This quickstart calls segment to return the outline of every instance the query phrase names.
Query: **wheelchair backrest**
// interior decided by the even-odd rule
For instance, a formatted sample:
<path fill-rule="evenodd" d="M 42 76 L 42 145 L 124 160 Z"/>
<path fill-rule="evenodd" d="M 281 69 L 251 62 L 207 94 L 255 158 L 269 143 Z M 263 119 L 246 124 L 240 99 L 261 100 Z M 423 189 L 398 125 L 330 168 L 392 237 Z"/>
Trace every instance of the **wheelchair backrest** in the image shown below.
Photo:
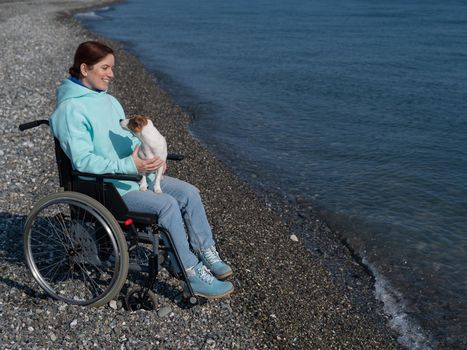
<path fill-rule="evenodd" d="M 101 203 L 114 215 L 117 220 L 126 220 L 128 213 L 128 208 L 113 184 L 104 182 L 102 179 L 98 180 L 82 180 L 79 175 L 74 173 L 71 162 L 70 160 L 61 147 L 58 139 L 54 137 L 56 161 L 58 168 L 59 180 L 60 186 L 64 188 L 65 191 L 76 191 L 87 195 L 97 200 Z"/>
<path fill-rule="evenodd" d="M 60 186 L 66 190 L 71 191 L 72 189 L 72 166 L 70 160 L 61 147 L 58 139 L 54 137 L 55 151 L 56 161 L 58 168 L 59 180 Z"/>

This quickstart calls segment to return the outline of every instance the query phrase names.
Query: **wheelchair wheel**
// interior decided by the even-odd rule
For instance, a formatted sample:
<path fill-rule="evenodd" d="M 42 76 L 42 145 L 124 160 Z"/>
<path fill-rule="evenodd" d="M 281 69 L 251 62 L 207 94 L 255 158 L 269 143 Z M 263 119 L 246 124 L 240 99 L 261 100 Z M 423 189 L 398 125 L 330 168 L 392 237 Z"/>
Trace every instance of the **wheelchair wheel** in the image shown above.
<path fill-rule="evenodd" d="M 24 234 L 24 251 L 27 264 L 37 282 L 50 296 L 70 304 L 94 306 L 100 306 L 108 302 L 118 294 L 126 280 L 128 269 L 128 251 L 126 241 L 119 225 L 111 213 L 101 204 L 89 196 L 79 193 L 66 191 L 49 195 L 40 200 L 34 207 L 26 220 Z"/>

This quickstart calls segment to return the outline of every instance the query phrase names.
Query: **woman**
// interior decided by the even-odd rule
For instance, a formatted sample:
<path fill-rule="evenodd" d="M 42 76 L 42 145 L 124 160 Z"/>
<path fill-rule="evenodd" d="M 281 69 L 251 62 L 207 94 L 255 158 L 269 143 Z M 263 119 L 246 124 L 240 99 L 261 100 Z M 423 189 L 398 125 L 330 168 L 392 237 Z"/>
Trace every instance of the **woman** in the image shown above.
<path fill-rule="evenodd" d="M 165 164 L 160 158 L 143 160 L 138 157 L 139 140 L 120 127 L 119 120 L 125 118 L 124 112 L 119 102 L 106 92 L 112 79 L 115 59 L 113 49 L 99 42 L 89 41 L 79 45 L 75 54 L 73 66 L 69 69 L 70 77 L 64 80 L 57 91 L 57 106 L 49 121 L 54 135 L 60 142 L 61 146 L 71 161 L 74 168 L 79 171 L 99 174 L 108 173 L 133 174 L 150 172 Z M 150 190 L 143 192 L 139 191 L 138 183 L 130 181 L 112 181 L 131 212 L 152 212 L 158 216 L 158 223 L 170 232 L 187 274 L 189 282 L 195 294 L 210 298 L 219 298 L 229 295 L 233 290 L 233 284 L 223 280 L 233 274 L 231 268 L 221 260 L 216 250 L 212 234 L 199 193 L 196 187 L 177 179 L 165 175 L 161 184 L 163 194 L 156 194 Z M 188 240 L 184 227 L 184 222 L 188 232 Z M 190 250 L 190 244 L 195 254 Z"/>

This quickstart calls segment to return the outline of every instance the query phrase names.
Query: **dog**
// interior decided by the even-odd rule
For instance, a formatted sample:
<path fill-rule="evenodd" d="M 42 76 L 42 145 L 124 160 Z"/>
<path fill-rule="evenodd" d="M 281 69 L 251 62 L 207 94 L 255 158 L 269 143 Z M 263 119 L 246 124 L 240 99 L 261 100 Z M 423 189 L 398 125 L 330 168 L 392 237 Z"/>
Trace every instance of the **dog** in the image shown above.
<path fill-rule="evenodd" d="M 148 117 L 141 115 L 136 115 L 126 119 L 119 120 L 122 128 L 129 131 L 142 142 L 137 155 L 142 159 L 150 159 L 157 156 L 166 162 L 167 156 L 167 144 L 165 139 L 155 127 L 152 122 Z M 164 165 L 155 170 L 156 175 L 153 189 L 155 193 L 162 193 L 160 184 L 164 169 Z M 146 174 L 142 174 L 142 179 L 139 185 L 140 191 L 146 191 L 148 187 L 146 178 Z"/>

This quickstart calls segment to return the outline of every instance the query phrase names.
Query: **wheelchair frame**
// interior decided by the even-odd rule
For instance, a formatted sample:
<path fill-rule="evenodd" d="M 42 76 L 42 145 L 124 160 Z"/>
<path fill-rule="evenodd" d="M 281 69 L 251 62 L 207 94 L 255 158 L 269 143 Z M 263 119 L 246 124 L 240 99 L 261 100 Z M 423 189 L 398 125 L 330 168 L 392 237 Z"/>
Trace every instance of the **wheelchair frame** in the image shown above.
<path fill-rule="evenodd" d="M 113 184 L 105 181 L 106 179 L 137 181 L 141 180 L 141 175 L 98 174 L 84 173 L 73 170 L 70 160 L 61 148 L 58 140 L 54 138 L 56 159 L 60 185 L 66 191 L 51 194 L 41 199 L 32 209 L 26 220 L 23 237 L 26 262 L 35 279 L 47 294 L 66 303 L 97 307 L 107 303 L 118 295 L 126 282 L 128 271 L 147 272 L 143 287 L 132 288 L 126 293 L 125 302 L 128 309 L 133 310 L 142 308 L 153 309 L 158 301 L 152 289 L 157 279 L 160 269 L 164 267 L 184 282 L 183 300 L 182 307 L 190 307 L 206 300 L 195 295 L 191 287 L 179 256 L 169 232 L 157 224 L 157 217 L 151 213 L 130 212 Z M 48 124 L 48 120 L 38 120 L 19 125 L 21 131 Z M 169 153 L 167 160 L 182 160 L 183 156 Z M 135 262 L 129 260 L 134 255 Z"/>

